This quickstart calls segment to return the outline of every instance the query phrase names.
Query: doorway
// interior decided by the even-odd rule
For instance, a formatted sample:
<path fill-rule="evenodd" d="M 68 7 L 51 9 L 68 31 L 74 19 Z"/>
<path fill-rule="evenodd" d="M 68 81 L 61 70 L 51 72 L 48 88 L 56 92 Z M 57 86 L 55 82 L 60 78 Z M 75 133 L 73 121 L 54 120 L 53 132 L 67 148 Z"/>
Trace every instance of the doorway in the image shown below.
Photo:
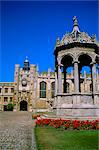
<path fill-rule="evenodd" d="M 27 102 L 23 100 L 23 101 L 20 102 L 20 111 L 27 111 L 27 104 L 28 106 Z"/>
<path fill-rule="evenodd" d="M 4 105 L 4 111 L 7 111 L 7 105 Z"/>

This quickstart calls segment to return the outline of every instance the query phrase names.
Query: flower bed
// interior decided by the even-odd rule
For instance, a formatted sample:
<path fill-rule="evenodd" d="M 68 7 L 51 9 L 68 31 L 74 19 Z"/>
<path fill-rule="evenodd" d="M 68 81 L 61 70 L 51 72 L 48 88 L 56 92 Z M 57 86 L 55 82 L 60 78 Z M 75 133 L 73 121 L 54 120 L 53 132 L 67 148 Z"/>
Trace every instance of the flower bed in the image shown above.
<path fill-rule="evenodd" d="M 38 126 L 50 126 L 56 128 L 70 129 L 85 130 L 92 130 L 90 129 L 98 130 L 99 128 L 99 120 L 90 120 L 92 121 L 87 120 L 81 121 L 83 120 L 71 120 L 57 119 L 44 119 L 46 118 L 42 119 L 44 118 L 40 118 L 35 121 L 37 127 Z"/>
<path fill-rule="evenodd" d="M 32 119 L 36 119 L 41 116 L 39 115 L 41 114 L 32 114 Z"/>

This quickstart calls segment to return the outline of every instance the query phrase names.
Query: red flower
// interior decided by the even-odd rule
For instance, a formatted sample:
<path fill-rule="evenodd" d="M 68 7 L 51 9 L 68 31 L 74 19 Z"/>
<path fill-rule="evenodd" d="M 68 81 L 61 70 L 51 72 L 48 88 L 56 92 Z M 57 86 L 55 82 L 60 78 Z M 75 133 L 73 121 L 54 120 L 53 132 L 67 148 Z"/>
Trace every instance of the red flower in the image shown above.
<path fill-rule="evenodd" d="M 66 120 L 62 119 L 64 120 L 60 119 L 50 119 L 46 118 L 48 119 L 42 118 L 38 119 L 37 119 L 35 123 L 36 123 L 36 126 L 51 126 L 55 128 L 64 128 L 65 126 L 65 129 L 71 128 L 76 129 L 88 129 L 86 130 L 91 129 L 96 129 L 94 130 L 99 129 L 99 120 L 94 120 L 90 121 L 88 120 L 84 121 L 76 120 Z"/>

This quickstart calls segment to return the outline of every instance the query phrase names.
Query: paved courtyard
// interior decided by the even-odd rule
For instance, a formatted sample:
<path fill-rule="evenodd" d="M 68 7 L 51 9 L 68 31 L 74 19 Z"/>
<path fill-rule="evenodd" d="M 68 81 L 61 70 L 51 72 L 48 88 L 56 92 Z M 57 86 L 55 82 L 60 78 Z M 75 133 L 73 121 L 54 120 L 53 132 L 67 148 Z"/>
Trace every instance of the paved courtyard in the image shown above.
<path fill-rule="evenodd" d="M 36 148 L 35 143 L 34 132 L 33 123 L 31 115 L 31 113 L 27 112 L 0 112 L 0 150 L 35 150 Z"/>

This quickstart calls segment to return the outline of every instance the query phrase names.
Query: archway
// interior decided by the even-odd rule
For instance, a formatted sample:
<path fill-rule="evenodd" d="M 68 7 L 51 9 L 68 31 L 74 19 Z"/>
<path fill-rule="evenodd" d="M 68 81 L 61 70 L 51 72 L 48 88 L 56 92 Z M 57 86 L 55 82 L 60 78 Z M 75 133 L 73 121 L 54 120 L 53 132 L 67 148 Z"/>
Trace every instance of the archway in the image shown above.
<path fill-rule="evenodd" d="M 20 102 L 20 111 L 27 111 L 27 106 L 28 106 L 27 102 L 23 100 L 23 101 Z"/>
<path fill-rule="evenodd" d="M 99 57 L 97 55 L 95 62 L 96 60 L 96 72 L 98 76 L 99 74 Z"/>
<path fill-rule="evenodd" d="M 72 61 L 73 63 L 73 58 L 71 56 L 67 55 L 66 55 L 62 58 L 61 63 L 63 65 L 62 72 L 64 80 L 63 83 L 63 93 L 69 93 L 69 83 L 67 81 L 67 75 L 71 75 L 70 74 L 73 70 L 73 65 Z"/>
<path fill-rule="evenodd" d="M 88 78 L 88 83 L 90 80 L 91 83 L 89 84 L 92 84 L 92 69 L 91 65 L 92 59 L 89 55 L 85 54 L 81 54 L 83 55 L 80 55 L 78 59 L 79 63 L 79 91 L 81 92 L 85 92 L 86 91 L 87 93 L 88 91 L 86 87 L 85 89 L 85 85 Z M 92 89 L 94 87 L 91 87 L 91 91 Z M 81 86 L 82 84 L 83 86 L 83 88 Z M 83 89 L 84 90 L 84 91 L 81 90 Z"/>
<path fill-rule="evenodd" d="M 7 111 L 7 105 L 4 105 L 4 111 Z"/>

